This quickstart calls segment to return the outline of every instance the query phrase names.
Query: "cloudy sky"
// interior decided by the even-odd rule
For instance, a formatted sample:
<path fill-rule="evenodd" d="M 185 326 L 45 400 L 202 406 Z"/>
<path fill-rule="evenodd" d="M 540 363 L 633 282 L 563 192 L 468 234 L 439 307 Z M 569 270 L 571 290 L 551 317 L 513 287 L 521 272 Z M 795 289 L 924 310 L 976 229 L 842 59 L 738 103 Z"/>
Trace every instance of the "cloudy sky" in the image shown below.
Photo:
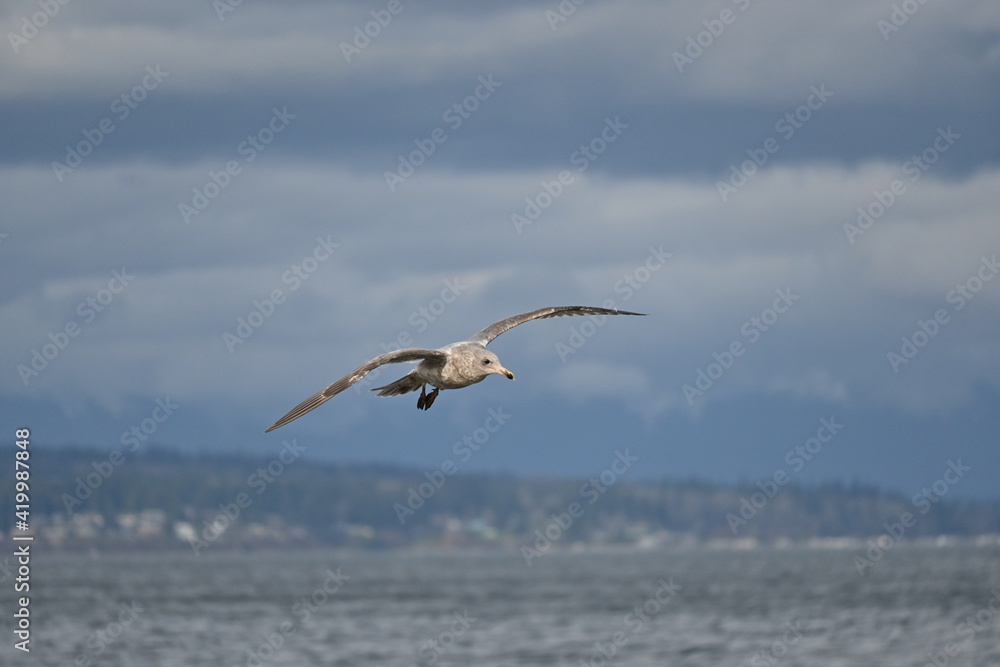
<path fill-rule="evenodd" d="M 988 0 L 907 5 L 908 14 L 887 1 L 545 2 L 102 2 L 62 4 L 15 0 L 0 7 L 5 56 L 0 60 L 0 197 L 0 320 L 3 324 L 1 392 L 6 428 L 31 427 L 36 446 L 79 444 L 128 452 L 155 443 L 186 450 L 241 450 L 265 457 L 293 437 L 317 460 L 406 464 L 431 472 L 450 459 L 462 470 L 584 477 L 606 468 L 623 448 L 639 458 L 632 477 L 755 483 L 783 470 L 795 482 L 859 481 L 911 495 L 936 482 L 956 460 L 971 469 L 947 488 L 953 496 L 998 498 L 1000 402 L 1000 127 L 1000 7 Z M 461 392 L 445 392 L 429 412 L 416 411 L 414 397 L 376 398 L 367 391 L 407 372 L 396 365 L 284 429 L 265 435 L 263 429 L 301 400 L 374 355 L 401 345 L 434 347 L 465 337 L 497 319 L 545 305 L 605 305 L 648 313 L 647 318 L 562 319 L 528 323 L 490 345 L 518 380 L 494 377 Z M 455 449 L 470 437 L 479 450 Z"/>

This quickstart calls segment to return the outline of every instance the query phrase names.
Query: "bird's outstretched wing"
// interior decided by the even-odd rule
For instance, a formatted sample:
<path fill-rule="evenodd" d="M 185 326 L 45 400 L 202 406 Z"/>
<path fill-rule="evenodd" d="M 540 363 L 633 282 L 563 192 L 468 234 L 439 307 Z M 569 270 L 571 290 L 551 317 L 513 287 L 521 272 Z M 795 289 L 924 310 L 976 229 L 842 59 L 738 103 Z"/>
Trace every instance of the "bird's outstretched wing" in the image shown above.
<path fill-rule="evenodd" d="M 469 338 L 468 342 L 475 342 L 486 346 L 499 335 L 518 325 L 531 320 L 567 316 L 606 315 L 644 315 L 646 314 L 605 308 L 585 306 L 561 306 L 543 308 L 512 316 L 494 323 Z"/>
<path fill-rule="evenodd" d="M 273 424 L 264 432 L 270 432 L 306 414 L 359 381 L 374 369 L 384 364 L 426 360 L 436 361 L 442 364 L 446 361 L 447 354 L 439 350 L 416 348 L 402 348 L 376 357 L 302 402 Z"/>

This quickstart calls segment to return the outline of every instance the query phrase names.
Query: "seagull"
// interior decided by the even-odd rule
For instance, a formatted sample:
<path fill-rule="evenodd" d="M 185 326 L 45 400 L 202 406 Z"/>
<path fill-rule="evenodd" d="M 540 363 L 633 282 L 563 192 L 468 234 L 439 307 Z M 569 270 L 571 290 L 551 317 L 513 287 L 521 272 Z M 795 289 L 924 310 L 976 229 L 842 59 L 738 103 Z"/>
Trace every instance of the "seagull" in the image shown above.
<path fill-rule="evenodd" d="M 420 362 L 417 366 L 403 377 L 387 385 L 371 389 L 379 392 L 377 396 L 396 396 L 420 390 L 416 408 L 423 410 L 430 409 L 441 389 L 460 389 L 479 382 L 491 374 L 500 374 L 514 381 L 514 374 L 502 365 L 497 355 L 485 348 L 497 336 L 518 325 L 532 320 L 566 316 L 617 315 L 642 315 L 646 314 L 613 309 L 585 306 L 557 306 L 543 308 L 512 316 L 494 323 L 465 340 L 449 344 L 437 349 L 404 348 L 386 353 L 374 358 L 305 400 L 274 423 L 264 432 L 270 432 L 299 418 L 355 384 L 376 368 L 385 364 L 407 362 Z M 434 391 L 426 392 L 426 385 L 431 385 Z"/>

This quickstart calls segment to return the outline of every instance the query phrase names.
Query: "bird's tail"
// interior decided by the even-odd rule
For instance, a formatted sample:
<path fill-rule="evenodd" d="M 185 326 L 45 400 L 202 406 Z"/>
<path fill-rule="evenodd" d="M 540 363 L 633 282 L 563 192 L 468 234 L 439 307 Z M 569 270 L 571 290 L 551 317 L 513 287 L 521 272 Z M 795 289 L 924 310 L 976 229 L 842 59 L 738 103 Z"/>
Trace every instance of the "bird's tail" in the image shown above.
<path fill-rule="evenodd" d="M 372 391 L 379 391 L 378 396 L 396 396 L 412 392 L 421 388 L 426 383 L 418 377 L 412 372 L 403 377 L 385 386 L 373 388 Z"/>

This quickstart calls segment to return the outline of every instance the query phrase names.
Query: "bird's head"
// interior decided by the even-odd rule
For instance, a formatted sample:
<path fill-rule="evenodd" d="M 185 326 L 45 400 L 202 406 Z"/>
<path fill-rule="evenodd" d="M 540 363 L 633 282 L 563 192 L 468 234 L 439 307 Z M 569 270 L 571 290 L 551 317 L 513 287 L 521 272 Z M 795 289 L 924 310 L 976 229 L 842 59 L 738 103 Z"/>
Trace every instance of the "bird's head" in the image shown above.
<path fill-rule="evenodd" d="M 512 380 L 516 379 L 514 374 L 503 366 L 496 354 L 484 348 L 478 357 L 478 361 L 480 368 L 484 375 L 493 374 L 493 373 L 502 375 Z"/>

